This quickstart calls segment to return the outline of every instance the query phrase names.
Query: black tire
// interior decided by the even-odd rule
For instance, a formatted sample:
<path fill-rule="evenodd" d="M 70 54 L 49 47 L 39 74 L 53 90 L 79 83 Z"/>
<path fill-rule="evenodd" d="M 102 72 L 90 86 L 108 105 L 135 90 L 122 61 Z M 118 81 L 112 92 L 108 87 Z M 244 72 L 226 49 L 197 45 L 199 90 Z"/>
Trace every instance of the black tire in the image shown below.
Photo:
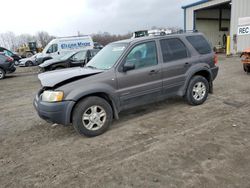
<path fill-rule="evenodd" d="M 112 109 L 110 105 L 106 100 L 99 97 L 98 97 L 92 96 L 94 97 L 88 97 L 78 102 L 75 107 L 73 112 L 72 119 L 72 123 L 74 128 L 80 135 L 84 135 L 88 137 L 92 137 L 97 136 L 104 133 L 106 131 L 107 131 L 112 122 L 113 116 L 113 114 Z M 91 130 L 87 128 L 84 124 L 86 123 L 85 121 L 90 122 L 87 124 L 89 124 L 93 121 L 91 120 L 85 120 L 83 121 L 82 119 L 85 113 L 86 114 L 93 114 L 91 113 L 93 112 L 89 113 L 87 112 L 94 106 L 98 106 L 102 108 L 102 110 L 104 110 L 106 114 L 104 124 L 99 128 L 97 128 L 98 126 L 99 125 L 92 123 L 94 128 L 97 130 Z M 91 115 L 88 117 L 90 118 L 92 116 Z"/>
<path fill-rule="evenodd" d="M 32 57 L 33 55 L 33 53 L 31 52 L 27 52 L 26 54 L 26 58 Z"/>
<path fill-rule="evenodd" d="M 246 64 L 243 64 L 243 70 L 248 73 L 250 73 L 250 65 Z"/>
<path fill-rule="evenodd" d="M 33 66 L 33 62 L 29 61 L 28 60 L 25 64 L 26 67 L 30 67 Z"/>
<path fill-rule="evenodd" d="M 197 76 L 192 77 L 190 81 L 187 89 L 186 92 L 185 98 L 188 103 L 188 104 L 193 105 L 199 105 L 203 104 L 206 100 L 208 96 L 209 90 L 209 84 L 206 78 L 202 76 L 197 75 Z M 196 89 L 201 82 L 202 84 L 203 91 L 199 91 L 199 92 L 194 91 L 196 86 Z M 201 88 L 200 86 L 199 88 Z M 198 93 L 200 94 L 197 94 Z"/>
<path fill-rule="evenodd" d="M 4 70 L 1 68 L 0 69 L 0 80 L 5 78 L 5 74 L 6 74 Z"/>

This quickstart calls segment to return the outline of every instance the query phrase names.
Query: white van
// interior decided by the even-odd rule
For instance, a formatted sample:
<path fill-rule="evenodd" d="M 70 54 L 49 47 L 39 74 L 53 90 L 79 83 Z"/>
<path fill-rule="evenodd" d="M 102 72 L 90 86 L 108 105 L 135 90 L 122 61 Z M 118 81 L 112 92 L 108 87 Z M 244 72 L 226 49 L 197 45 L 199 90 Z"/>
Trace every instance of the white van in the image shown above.
<path fill-rule="evenodd" d="M 94 48 L 94 44 L 92 39 L 91 36 L 83 36 L 79 37 L 69 37 L 53 39 L 50 43 L 49 42 L 42 52 L 42 56 L 50 56 L 53 58 L 60 56 L 72 51 L 77 51 L 85 49 L 92 49 Z"/>

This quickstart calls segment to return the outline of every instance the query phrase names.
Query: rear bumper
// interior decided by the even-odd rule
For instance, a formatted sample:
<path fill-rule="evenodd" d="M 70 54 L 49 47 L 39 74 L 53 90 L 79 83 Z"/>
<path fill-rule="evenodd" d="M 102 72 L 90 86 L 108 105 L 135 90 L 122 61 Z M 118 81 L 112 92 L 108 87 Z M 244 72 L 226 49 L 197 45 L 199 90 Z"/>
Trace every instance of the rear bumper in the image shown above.
<path fill-rule="evenodd" d="M 212 75 L 212 79 L 215 80 L 216 76 L 217 77 L 219 69 L 219 67 L 218 67 L 214 66 L 216 67 L 211 68 Z"/>
<path fill-rule="evenodd" d="M 71 114 L 73 107 L 75 103 L 74 101 L 66 101 L 51 103 L 41 101 L 41 99 L 37 94 L 33 102 L 33 104 L 39 116 L 43 119 L 49 122 L 65 125 L 69 125 L 71 122 Z"/>
<path fill-rule="evenodd" d="M 6 73 L 11 73 L 15 72 L 16 69 L 13 63 L 11 66 L 12 67 L 9 67 L 6 71 Z"/>

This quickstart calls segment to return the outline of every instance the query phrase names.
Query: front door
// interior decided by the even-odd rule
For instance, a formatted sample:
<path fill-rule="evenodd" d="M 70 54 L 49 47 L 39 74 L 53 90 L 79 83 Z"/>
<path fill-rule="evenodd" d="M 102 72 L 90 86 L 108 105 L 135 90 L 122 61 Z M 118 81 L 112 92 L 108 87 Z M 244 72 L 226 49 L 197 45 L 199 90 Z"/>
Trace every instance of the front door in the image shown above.
<path fill-rule="evenodd" d="M 124 59 L 123 63 L 117 73 L 118 92 L 120 99 L 122 109 L 125 109 L 140 105 L 146 104 L 154 101 L 158 99 L 160 95 L 162 90 L 161 67 L 158 62 L 158 59 L 156 43 L 154 41 L 146 42 L 135 45 Z M 122 69 L 127 65 L 134 68 L 126 71 Z"/>

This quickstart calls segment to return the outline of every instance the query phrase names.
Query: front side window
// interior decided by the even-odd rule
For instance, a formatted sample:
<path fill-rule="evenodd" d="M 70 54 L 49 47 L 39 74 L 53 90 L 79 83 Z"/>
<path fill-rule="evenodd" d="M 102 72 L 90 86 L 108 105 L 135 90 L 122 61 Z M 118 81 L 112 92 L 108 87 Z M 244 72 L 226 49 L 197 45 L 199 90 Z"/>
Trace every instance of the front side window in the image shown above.
<path fill-rule="evenodd" d="M 74 55 L 73 55 L 72 59 L 75 61 L 83 61 L 86 57 L 86 51 L 81 51 L 79 52 Z"/>
<path fill-rule="evenodd" d="M 131 64 L 135 66 L 135 70 L 136 69 L 157 65 L 158 61 L 157 60 L 157 51 L 155 42 L 145 42 L 147 43 L 140 44 L 134 47 L 127 56 L 125 61 L 125 65 L 127 64 Z"/>
<path fill-rule="evenodd" d="M 54 53 L 58 51 L 58 45 L 56 44 L 52 44 L 48 49 L 46 53 Z"/>
<path fill-rule="evenodd" d="M 172 39 L 164 39 L 160 41 L 160 45 L 161 45 L 163 59 L 164 63 L 181 59 L 187 58 L 188 56 L 187 50 L 186 47 L 181 40 L 174 38 Z"/>

